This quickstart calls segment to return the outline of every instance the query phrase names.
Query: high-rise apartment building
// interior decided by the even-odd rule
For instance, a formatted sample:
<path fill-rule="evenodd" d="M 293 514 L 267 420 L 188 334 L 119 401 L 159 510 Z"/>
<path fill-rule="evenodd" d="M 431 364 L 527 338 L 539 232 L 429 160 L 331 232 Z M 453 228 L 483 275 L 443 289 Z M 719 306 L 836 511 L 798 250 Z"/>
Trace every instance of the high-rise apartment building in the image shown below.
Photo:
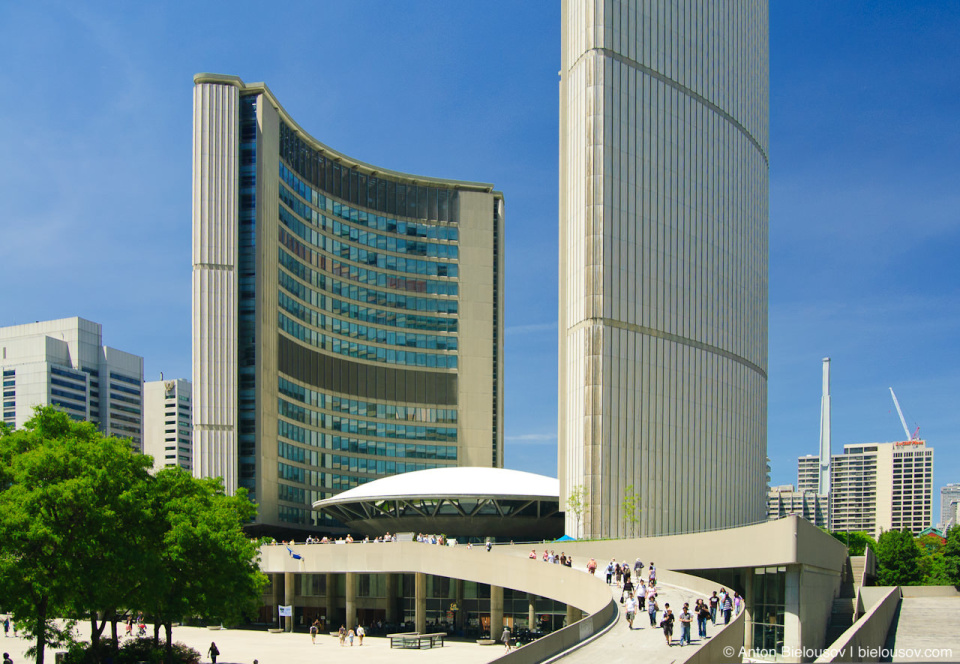
<path fill-rule="evenodd" d="M 933 449 L 926 446 L 925 441 L 912 440 L 900 442 L 845 445 L 843 454 L 833 455 L 831 466 L 831 529 L 838 532 L 863 531 L 876 535 L 883 531 L 908 529 L 915 534 L 932 525 Z"/>
<path fill-rule="evenodd" d="M 264 84 L 245 84 L 235 76 L 199 74 L 194 78 L 193 300 L 194 474 L 223 477 L 228 490 L 246 486 L 259 501 L 258 525 L 270 530 L 324 527 L 311 504 L 346 489 L 386 475 L 449 465 L 502 467 L 503 196 L 490 185 L 413 176 L 364 163 L 326 147 L 298 125 Z"/>
<path fill-rule="evenodd" d="M 190 382 L 184 379 L 166 380 L 144 382 L 143 411 L 144 453 L 153 456 L 155 470 L 168 466 L 178 466 L 186 470 L 192 470 L 192 388 Z"/>
<path fill-rule="evenodd" d="M 770 488 L 767 497 L 767 518 L 771 521 L 791 515 L 796 515 L 806 519 L 818 527 L 827 527 L 829 518 L 829 497 L 814 491 L 795 490 L 793 485 L 783 485 Z"/>
<path fill-rule="evenodd" d="M 819 492 L 820 478 L 820 457 L 815 455 L 806 455 L 798 458 L 798 469 L 797 490 L 801 492 Z"/>
<path fill-rule="evenodd" d="M 960 483 L 945 484 L 941 489 L 941 502 L 939 528 L 946 534 L 949 528 L 958 524 L 958 505 L 960 505 Z"/>
<path fill-rule="evenodd" d="M 142 450 L 142 392 L 143 358 L 102 345 L 102 325 L 77 317 L 0 328 L 0 366 L 3 378 L 3 422 L 19 429 L 32 417 L 34 408 L 39 405 L 52 405 L 61 409 L 74 419 L 92 421 L 104 434 L 128 438 L 137 450 Z"/>
<path fill-rule="evenodd" d="M 585 490 L 585 510 L 577 533 L 577 519 L 568 511 L 567 532 L 577 536 L 602 537 L 666 534 L 734 526 L 759 521 L 765 517 L 768 249 L 768 11 L 766 0 L 709 3 L 668 0 L 563 0 L 560 127 L 559 456 L 562 505 L 578 486 Z M 624 498 L 634 494 L 642 507 L 635 522 L 624 510 Z"/>

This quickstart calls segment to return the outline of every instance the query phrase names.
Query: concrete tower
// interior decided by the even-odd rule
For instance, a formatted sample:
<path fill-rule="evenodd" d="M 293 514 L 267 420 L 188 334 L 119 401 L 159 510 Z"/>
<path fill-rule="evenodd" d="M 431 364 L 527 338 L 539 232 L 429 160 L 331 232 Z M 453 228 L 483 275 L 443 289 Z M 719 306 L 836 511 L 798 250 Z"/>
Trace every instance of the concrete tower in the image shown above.
<path fill-rule="evenodd" d="M 830 389 L 830 358 L 823 358 L 822 390 L 820 445 L 818 493 L 829 496 L 830 492 L 831 431 L 831 413 L 830 408 L 831 404 Z"/>
<path fill-rule="evenodd" d="M 579 522 L 569 509 L 566 532 L 582 536 L 605 537 L 663 534 L 734 526 L 761 520 L 765 515 L 768 247 L 768 5 L 764 0 L 714 2 L 687 0 L 564 0 L 562 7 L 562 59 L 560 94 L 559 472 L 562 504 L 582 486 L 585 508 Z"/>

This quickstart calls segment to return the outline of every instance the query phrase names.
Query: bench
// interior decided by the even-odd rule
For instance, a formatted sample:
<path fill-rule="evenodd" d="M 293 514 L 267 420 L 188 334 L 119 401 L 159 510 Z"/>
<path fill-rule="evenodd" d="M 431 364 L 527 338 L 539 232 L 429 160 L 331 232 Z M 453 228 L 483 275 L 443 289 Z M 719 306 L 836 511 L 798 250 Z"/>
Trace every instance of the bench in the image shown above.
<path fill-rule="evenodd" d="M 416 649 L 422 649 L 426 648 L 431 649 L 438 646 L 444 647 L 444 639 L 447 635 L 443 633 L 422 634 L 414 632 L 402 633 L 388 634 L 391 648 Z"/>

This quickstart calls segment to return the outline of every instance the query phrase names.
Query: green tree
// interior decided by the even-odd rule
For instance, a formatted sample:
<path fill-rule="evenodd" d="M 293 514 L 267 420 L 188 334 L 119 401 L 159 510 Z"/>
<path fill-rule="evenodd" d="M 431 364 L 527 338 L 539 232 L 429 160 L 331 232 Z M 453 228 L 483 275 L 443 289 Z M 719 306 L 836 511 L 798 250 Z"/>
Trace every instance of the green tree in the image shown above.
<path fill-rule="evenodd" d="M 581 534 L 580 529 L 580 522 L 587 505 L 587 497 L 586 490 L 583 484 L 577 484 L 570 492 L 566 500 L 567 508 L 575 515 L 577 526 L 576 536 L 579 538 Z"/>
<path fill-rule="evenodd" d="M 859 556 L 864 555 L 867 548 L 876 552 L 876 541 L 867 533 L 862 531 L 846 532 L 826 531 L 832 536 L 847 546 L 851 556 Z"/>
<path fill-rule="evenodd" d="M 946 532 L 946 542 L 942 550 L 942 574 L 943 582 L 947 584 L 960 585 L 960 525 L 955 525 Z"/>
<path fill-rule="evenodd" d="M 102 435 L 92 423 L 75 421 L 51 407 L 41 407 L 20 431 L 0 430 L 0 591 L 17 619 L 28 623 L 30 635 L 35 639 L 36 663 L 43 664 L 46 643 L 59 643 L 64 636 L 52 627 L 51 618 L 67 615 L 86 615 L 91 618 L 94 642 L 100 638 L 105 621 L 98 622 L 96 612 L 112 613 L 120 603 L 133 561 L 123 552 L 131 530 L 140 519 L 140 498 L 151 459 L 131 452 L 128 441 Z"/>
<path fill-rule="evenodd" d="M 876 551 L 878 570 L 878 584 L 882 586 L 917 585 L 921 582 L 920 556 L 921 552 L 910 530 L 905 529 L 901 531 L 894 530 L 883 532 L 877 542 Z"/>
<path fill-rule="evenodd" d="M 625 534 L 629 531 L 635 533 L 636 527 L 641 511 L 640 498 L 634 490 L 634 485 L 630 484 L 625 490 L 622 502 L 622 509 L 624 518 Z"/>
<path fill-rule="evenodd" d="M 172 661 L 172 623 L 192 614 L 233 624 L 257 612 L 266 578 L 258 569 L 258 544 L 243 533 L 242 526 L 256 515 L 256 506 L 248 500 L 245 489 L 239 489 L 235 496 L 226 496 L 220 479 L 197 479 L 179 468 L 171 467 L 157 472 L 150 497 L 154 519 L 156 546 L 143 572 L 146 578 L 138 601 L 166 632 L 167 661 Z"/>

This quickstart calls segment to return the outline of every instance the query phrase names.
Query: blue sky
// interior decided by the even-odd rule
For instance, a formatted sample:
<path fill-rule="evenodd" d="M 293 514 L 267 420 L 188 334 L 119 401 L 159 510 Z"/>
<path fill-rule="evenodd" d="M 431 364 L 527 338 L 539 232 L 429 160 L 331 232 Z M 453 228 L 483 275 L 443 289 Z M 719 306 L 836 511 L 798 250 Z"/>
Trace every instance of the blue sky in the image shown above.
<path fill-rule="evenodd" d="M 0 6 L 0 85 L 6 94 L 0 115 L 0 223 L 2 227 L 0 326 L 77 315 L 104 324 L 105 344 L 144 356 L 147 379 L 190 375 L 190 283 L 192 75 L 202 71 L 239 75 L 247 82 L 264 81 L 303 128 L 338 151 L 387 168 L 419 174 L 494 183 L 506 197 L 506 466 L 556 475 L 557 211 L 559 4 L 554 2 L 386 2 L 234 3 L 72 3 L 6 0 Z M 904 436 L 887 388 L 894 386 L 908 421 L 935 448 L 934 520 L 939 518 L 939 486 L 960 479 L 960 376 L 958 272 L 960 241 L 960 4 L 944 2 L 820 2 L 775 0 L 770 16 L 770 336 L 768 441 L 773 484 L 795 482 L 797 456 L 818 450 L 821 357 L 832 356 L 834 451 L 847 443 L 900 440 Z"/>

